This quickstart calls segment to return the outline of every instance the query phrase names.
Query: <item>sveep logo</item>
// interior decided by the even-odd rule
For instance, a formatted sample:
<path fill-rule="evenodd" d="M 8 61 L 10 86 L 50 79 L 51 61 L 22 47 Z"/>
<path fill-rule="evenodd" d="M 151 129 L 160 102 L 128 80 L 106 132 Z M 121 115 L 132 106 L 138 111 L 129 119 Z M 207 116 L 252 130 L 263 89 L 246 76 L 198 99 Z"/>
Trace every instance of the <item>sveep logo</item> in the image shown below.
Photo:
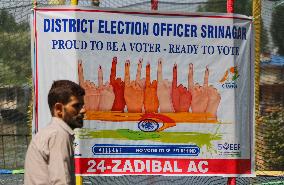
<path fill-rule="evenodd" d="M 225 142 L 224 144 L 218 144 L 218 150 L 221 150 L 230 151 L 228 150 L 232 151 L 236 151 L 240 150 L 240 144 L 234 143 L 229 143 Z"/>
<path fill-rule="evenodd" d="M 232 89 L 237 88 L 237 84 L 236 82 L 239 77 L 237 66 L 233 66 L 235 67 L 230 67 L 230 68 L 226 70 L 223 76 L 219 82 L 222 83 L 222 87 L 226 89 Z"/>

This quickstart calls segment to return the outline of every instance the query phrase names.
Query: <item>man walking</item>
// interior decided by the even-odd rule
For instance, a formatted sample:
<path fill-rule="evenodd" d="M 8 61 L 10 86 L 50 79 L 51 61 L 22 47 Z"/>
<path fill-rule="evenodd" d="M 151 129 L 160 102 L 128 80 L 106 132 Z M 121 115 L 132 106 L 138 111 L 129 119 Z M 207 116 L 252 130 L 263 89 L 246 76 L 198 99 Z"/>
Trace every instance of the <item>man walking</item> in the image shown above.
<path fill-rule="evenodd" d="M 48 95 L 48 102 L 52 117 L 50 123 L 47 127 L 40 130 L 33 138 L 28 148 L 25 161 L 25 170 L 24 185 L 75 185 L 74 162 L 73 156 L 74 152 L 73 146 L 74 134 L 73 130 L 76 128 L 81 128 L 83 125 L 83 120 L 85 112 L 84 105 L 84 97 L 85 93 L 84 89 L 74 82 L 67 80 L 58 80 L 53 83 Z"/>

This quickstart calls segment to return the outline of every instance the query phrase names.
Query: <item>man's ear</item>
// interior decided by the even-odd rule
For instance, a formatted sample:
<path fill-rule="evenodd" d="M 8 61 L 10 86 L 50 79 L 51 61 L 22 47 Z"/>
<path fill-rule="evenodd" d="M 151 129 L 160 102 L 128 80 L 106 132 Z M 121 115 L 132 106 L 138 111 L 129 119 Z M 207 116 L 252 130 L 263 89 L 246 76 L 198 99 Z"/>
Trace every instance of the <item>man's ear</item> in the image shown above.
<path fill-rule="evenodd" d="M 60 118 L 64 117 L 63 116 L 64 107 L 62 103 L 56 103 L 54 106 L 54 116 Z"/>

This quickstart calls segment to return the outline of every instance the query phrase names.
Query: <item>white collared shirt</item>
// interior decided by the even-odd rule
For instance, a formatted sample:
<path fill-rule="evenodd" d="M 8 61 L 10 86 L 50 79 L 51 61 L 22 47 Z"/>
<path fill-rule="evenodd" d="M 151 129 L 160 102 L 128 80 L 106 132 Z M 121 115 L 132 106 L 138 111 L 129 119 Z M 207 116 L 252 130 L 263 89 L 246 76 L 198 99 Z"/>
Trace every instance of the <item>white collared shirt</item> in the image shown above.
<path fill-rule="evenodd" d="M 58 118 L 53 117 L 50 124 L 45 128 L 41 129 L 32 139 L 27 152 L 25 162 L 25 169 L 24 184 L 27 185 L 75 185 L 74 162 L 74 151 L 73 147 L 74 133 L 72 129 L 62 120 Z"/>

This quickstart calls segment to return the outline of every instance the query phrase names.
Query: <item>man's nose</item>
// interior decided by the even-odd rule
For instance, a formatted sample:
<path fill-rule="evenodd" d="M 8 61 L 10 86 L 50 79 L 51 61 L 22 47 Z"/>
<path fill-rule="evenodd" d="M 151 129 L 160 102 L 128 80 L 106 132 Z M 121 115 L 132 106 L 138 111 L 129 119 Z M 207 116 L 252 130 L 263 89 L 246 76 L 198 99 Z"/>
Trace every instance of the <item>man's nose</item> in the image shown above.
<path fill-rule="evenodd" d="M 86 112 L 85 104 L 80 111 L 81 114 L 85 114 Z"/>

